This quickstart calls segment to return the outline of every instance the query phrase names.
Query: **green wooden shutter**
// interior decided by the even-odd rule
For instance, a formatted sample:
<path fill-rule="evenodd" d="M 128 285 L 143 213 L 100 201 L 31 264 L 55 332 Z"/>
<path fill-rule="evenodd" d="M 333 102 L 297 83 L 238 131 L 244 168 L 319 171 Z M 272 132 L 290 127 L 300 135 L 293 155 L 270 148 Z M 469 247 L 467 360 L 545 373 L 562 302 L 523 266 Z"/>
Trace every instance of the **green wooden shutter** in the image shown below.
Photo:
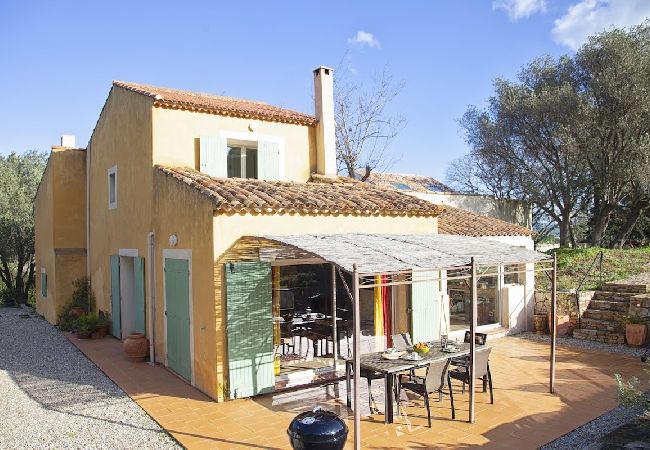
<path fill-rule="evenodd" d="M 426 271 L 424 272 L 413 272 L 412 277 L 413 282 L 412 287 L 412 336 L 413 342 L 430 341 L 439 338 L 441 317 L 440 313 L 441 299 L 437 280 L 430 279 L 437 276 L 437 272 L 433 271 Z"/>
<path fill-rule="evenodd" d="M 46 298 L 47 296 L 47 275 L 45 272 L 41 272 L 41 294 L 43 298 Z"/>
<path fill-rule="evenodd" d="M 227 325 L 230 398 L 241 398 L 274 391 L 273 340 L 271 272 L 270 262 L 242 262 L 225 264 L 227 291 Z"/>
<path fill-rule="evenodd" d="M 191 382 L 192 365 L 191 356 L 191 338 L 189 300 L 190 293 L 189 288 L 189 261 L 184 259 L 165 258 L 165 267 L 164 271 L 165 283 L 167 336 L 166 340 L 167 350 L 167 363 L 172 370 Z"/>
<path fill-rule="evenodd" d="M 144 257 L 134 257 L 134 291 L 133 295 L 135 312 L 134 323 L 134 332 L 145 333 L 145 292 L 144 269 Z"/>
<path fill-rule="evenodd" d="M 211 136 L 202 136 L 200 139 L 200 171 L 214 177 L 227 177 L 227 141 L 223 138 Z"/>
<path fill-rule="evenodd" d="M 276 142 L 260 141 L 258 144 L 258 178 L 262 180 L 279 180 L 279 144 Z"/>
<path fill-rule="evenodd" d="M 111 308 L 112 330 L 112 334 L 119 339 L 121 338 L 121 303 L 120 292 L 119 255 L 111 255 L 110 259 L 111 273 Z"/>

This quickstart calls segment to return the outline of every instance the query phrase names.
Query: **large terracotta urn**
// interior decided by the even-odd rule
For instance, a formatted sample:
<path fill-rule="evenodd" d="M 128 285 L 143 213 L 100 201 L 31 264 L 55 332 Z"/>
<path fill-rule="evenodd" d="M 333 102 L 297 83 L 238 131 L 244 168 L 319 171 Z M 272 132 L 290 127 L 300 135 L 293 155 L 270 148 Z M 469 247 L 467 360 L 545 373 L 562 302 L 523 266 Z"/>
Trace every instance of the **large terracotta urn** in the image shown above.
<path fill-rule="evenodd" d="M 644 345 L 646 340 L 647 330 L 646 324 L 627 324 L 625 328 L 625 332 L 627 344 L 631 346 L 638 347 Z"/>
<path fill-rule="evenodd" d="M 139 362 L 144 360 L 148 354 L 149 346 L 149 341 L 143 333 L 130 333 L 123 342 L 123 348 L 128 359 L 134 362 Z"/>

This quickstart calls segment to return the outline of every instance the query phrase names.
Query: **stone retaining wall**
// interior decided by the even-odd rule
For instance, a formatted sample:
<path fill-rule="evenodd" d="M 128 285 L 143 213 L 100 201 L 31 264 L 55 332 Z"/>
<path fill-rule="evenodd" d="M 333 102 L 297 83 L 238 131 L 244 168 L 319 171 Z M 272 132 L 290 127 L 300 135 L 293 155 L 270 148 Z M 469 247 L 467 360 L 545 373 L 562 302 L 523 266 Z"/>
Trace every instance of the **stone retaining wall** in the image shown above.
<path fill-rule="evenodd" d="M 629 314 L 634 315 L 638 314 L 640 317 L 650 318 L 650 294 L 642 294 L 630 297 Z"/>
<path fill-rule="evenodd" d="M 573 291 L 558 291 L 557 293 L 558 313 L 565 313 L 567 310 L 572 313 L 571 316 L 577 315 L 576 306 L 576 293 Z M 547 314 L 548 310 L 546 304 L 550 305 L 551 295 L 550 291 L 535 291 L 535 301 L 534 314 Z M 588 307 L 594 295 L 594 291 L 584 291 L 579 293 L 579 313 L 583 314 Z"/>

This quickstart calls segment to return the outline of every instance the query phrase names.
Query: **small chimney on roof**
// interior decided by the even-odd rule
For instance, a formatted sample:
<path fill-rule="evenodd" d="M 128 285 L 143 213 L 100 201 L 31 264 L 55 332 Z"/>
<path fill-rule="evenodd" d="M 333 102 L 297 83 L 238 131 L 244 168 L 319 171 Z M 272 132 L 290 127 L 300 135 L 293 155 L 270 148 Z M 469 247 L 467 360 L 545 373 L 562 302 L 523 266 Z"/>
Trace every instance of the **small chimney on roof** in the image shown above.
<path fill-rule="evenodd" d="M 321 175 L 332 176 L 337 176 L 334 107 L 333 78 L 333 69 L 322 66 L 313 71 L 314 77 L 314 81 L 315 115 L 318 120 L 316 137 L 317 153 L 317 173 Z"/>
<path fill-rule="evenodd" d="M 76 148 L 76 140 L 74 135 L 62 135 L 61 138 L 61 147 L 68 148 Z"/>

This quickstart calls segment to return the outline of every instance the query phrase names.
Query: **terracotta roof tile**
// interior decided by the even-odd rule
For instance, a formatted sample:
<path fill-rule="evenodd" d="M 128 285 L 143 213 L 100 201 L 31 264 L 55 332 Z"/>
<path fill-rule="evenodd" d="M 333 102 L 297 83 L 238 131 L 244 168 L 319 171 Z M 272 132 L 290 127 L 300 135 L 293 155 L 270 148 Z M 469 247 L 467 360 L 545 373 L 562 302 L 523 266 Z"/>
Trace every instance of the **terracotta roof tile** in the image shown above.
<path fill-rule="evenodd" d="M 434 178 L 427 176 L 404 174 L 381 172 L 372 172 L 367 182 L 377 185 L 388 186 L 401 190 L 432 193 L 430 192 L 444 192 L 451 193 L 455 192 L 454 190 Z"/>
<path fill-rule="evenodd" d="M 218 213 L 297 214 L 332 215 L 381 216 L 407 216 L 436 217 L 446 208 L 401 193 L 395 190 L 371 185 L 340 177 L 326 182 L 319 180 L 304 183 L 233 178 L 215 178 L 190 168 L 156 166 L 161 172 L 197 190 L 204 196 L 212 200 Z"/>
<path fill-rule="evenodd" d="M 459 235 L 479 237 L 484 236 L 532 236 L 532 231 L 527 228 L 498 219 L 492 217 L 484 216 L 475 213 L 445 205 L 445 211 L 438 217 L 438 229 L 440 234 Z"/>
<path fill-rule="evenodd" d="M 150 97 L 154 100 L 154 106 L 165 108 L 187 110 L 243 118 L 312 126 L 317 123 L 316 117 L 310 115 L 270 105 L 262 102 L 215 95 L 153 86 L 119 81 L 113 81 L 113 85 Z"/>

